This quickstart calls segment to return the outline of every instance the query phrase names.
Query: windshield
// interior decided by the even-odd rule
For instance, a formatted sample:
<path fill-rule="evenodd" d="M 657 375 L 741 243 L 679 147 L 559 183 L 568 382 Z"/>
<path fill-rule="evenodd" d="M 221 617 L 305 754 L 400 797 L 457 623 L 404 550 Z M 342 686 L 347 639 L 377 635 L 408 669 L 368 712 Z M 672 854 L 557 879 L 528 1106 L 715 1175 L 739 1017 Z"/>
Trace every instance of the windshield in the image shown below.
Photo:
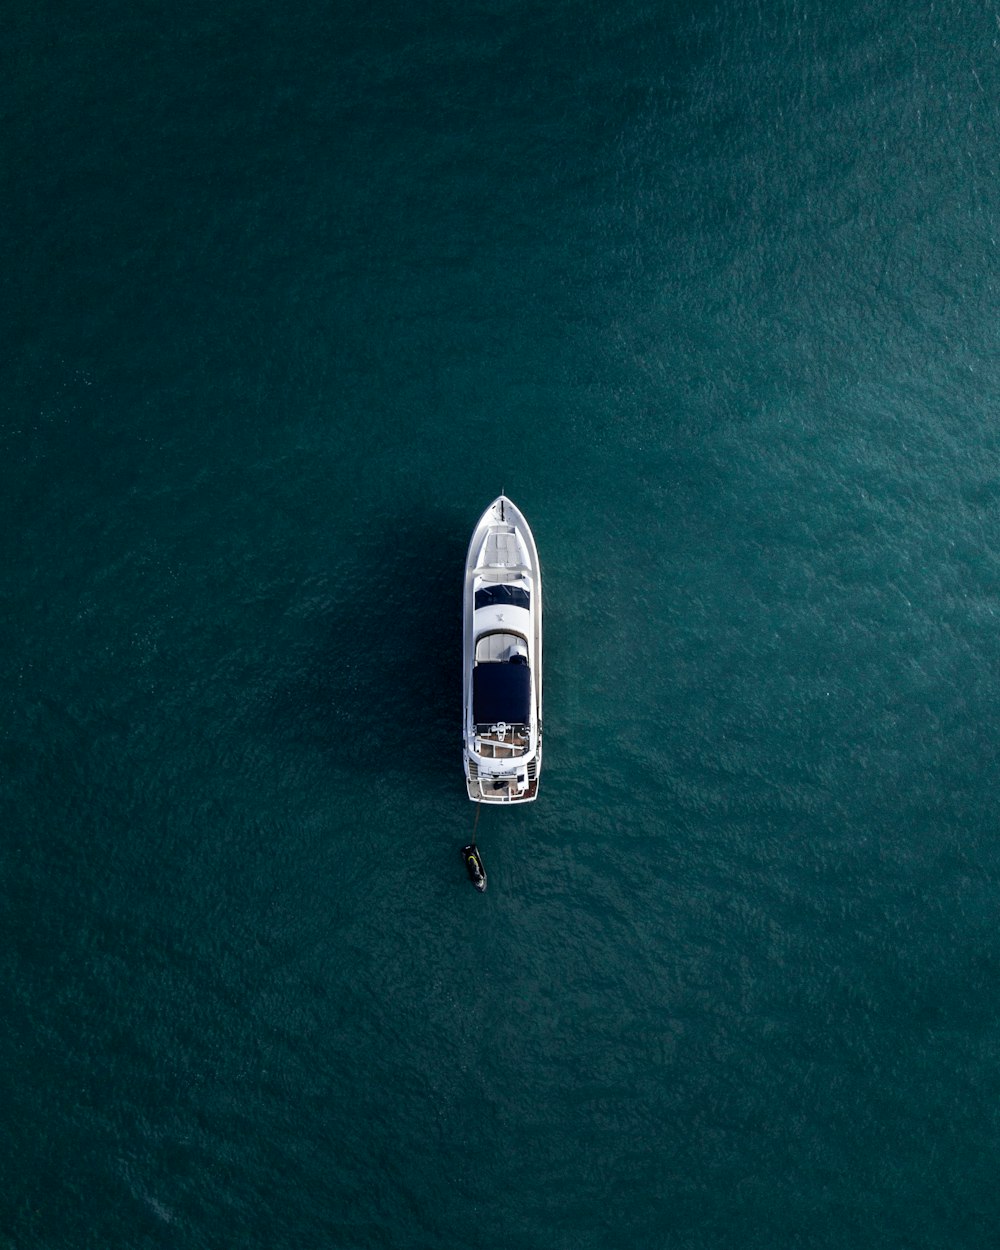
<path fill-rule="evenodd" d="M 494 584 L 478 589 L 475 593 L 475 609 L 493 606 L 513 606 L 528 609 L 530 600 L 529 593 L 523 589 L 506 584 Z"/>

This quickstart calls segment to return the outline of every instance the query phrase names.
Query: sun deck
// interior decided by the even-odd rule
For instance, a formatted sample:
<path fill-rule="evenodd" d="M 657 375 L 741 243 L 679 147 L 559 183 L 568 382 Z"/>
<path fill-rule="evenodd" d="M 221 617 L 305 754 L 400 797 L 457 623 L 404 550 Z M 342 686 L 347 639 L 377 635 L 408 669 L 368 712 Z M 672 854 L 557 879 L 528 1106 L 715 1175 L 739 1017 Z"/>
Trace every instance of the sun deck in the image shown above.
<path fill-rule="evenodd" d="M 488 532 L 476 563 L 476 575 L 489 582 L 501 582 L 524 576 L 531 571 L 527 564 L 526 555 L 513 527 L 508 525 L 503 529 L 496 527 Z"/>

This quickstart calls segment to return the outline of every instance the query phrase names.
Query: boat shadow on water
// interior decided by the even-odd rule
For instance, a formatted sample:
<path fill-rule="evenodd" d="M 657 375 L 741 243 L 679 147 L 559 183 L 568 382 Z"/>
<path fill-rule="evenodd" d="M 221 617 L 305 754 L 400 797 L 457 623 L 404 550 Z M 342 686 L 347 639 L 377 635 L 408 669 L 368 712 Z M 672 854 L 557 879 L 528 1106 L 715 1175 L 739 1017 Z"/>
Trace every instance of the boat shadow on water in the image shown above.
<path fill-rule="evenodd" d="M 337 769 L 391 775 L 408 774 L 422 792 L 461 792 L 462 573 L 465 550 L 464 517 L 424 511 L 357 533 L 354 556 L 303 588 L 302 596 L 289 609 L 288 649 L 273 687 L 269 720 L 274 734 L 300 749 L 321 751 Z"/>

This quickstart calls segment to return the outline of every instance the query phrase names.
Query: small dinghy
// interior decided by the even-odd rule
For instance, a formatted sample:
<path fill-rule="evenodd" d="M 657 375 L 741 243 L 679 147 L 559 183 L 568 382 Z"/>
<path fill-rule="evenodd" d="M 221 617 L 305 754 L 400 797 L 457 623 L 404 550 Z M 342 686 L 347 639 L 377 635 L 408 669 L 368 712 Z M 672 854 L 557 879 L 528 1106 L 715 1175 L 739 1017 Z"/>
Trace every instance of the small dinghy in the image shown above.
<path fill-rule="evenodd" d="M 461 853 L 471 882 L 479 892 L 484 892 L 487 887 L 487 878 L 480 854 L 475 843 L 470 843 L 462 848 Z"/>

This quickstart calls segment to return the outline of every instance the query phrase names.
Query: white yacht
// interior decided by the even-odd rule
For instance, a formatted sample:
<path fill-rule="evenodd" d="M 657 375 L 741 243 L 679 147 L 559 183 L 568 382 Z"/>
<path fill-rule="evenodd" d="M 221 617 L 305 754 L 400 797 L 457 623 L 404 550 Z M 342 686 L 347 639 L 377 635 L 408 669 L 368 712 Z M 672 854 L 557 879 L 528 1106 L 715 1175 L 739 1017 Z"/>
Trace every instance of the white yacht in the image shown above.
<path fill-rule="evenodd" d="M 536 799 L 542 752 L 542 601 L 540 568 L 534 539 L 524 516 L 504 494 L 488 506 L 473 532 L 466 563 L 464 597 L 464 761 L 468 795 L 472 801 L 505 804 L 531 801 Z"/>

